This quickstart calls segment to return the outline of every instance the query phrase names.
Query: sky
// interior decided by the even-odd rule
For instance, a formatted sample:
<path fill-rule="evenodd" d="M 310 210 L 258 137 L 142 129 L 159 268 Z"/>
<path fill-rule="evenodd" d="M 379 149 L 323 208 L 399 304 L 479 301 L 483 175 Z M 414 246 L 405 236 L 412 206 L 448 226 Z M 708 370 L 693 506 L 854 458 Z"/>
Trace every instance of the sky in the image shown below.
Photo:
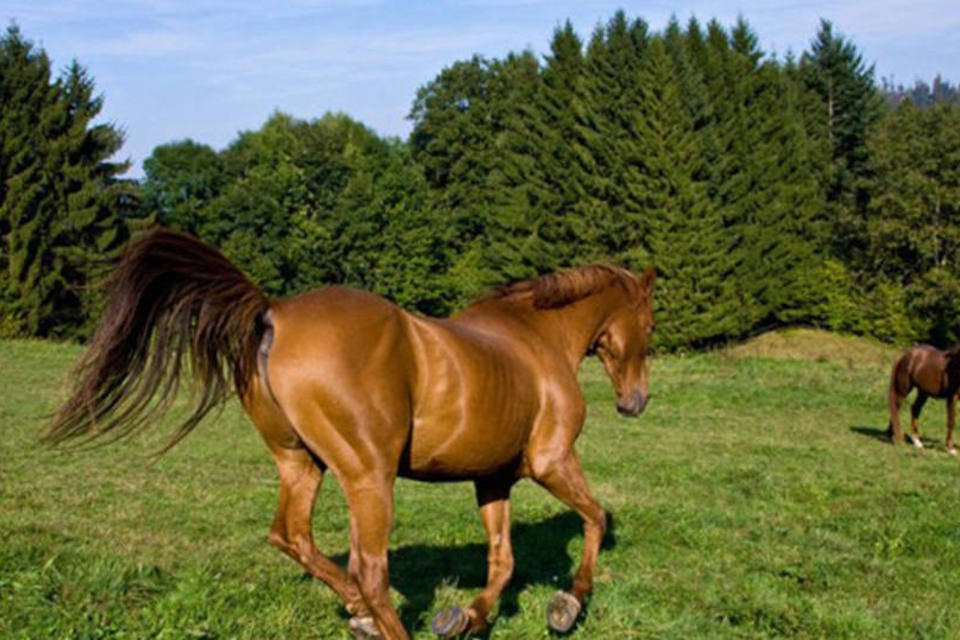
<path fill-rule="evenodd" d="M 704 23 L 713 17 L 730 26 L 742 15 L 757 34 L 763 51 L 781 56 L 806 50 L 823 17 L 832 20 L 836 31 L 853 41 L 880 77 L 907 84 L 939 74 L 952 82 L 960 81 L 960 2 L 940 0 L 831 2 L 820 0 L 743 0 L 739 2 L 613 2 L 582 0 L 408 0 L 305 0 L 258 2 L 239 0 L 0 0 L 0 20 L 18 25 L 25 37 L 46 50 L 58 72 L 75 59 L 88 70 L 106 101 L 100 118 L 125 130 L 127 140 L 119 156 L 133 162 L 129 176 L 142 177 L 142 162 L 158 144 L 189 138 L 221 150 L 242 131 L 258 129 L 276 109 L 309 120 L 331 111 L 343 111 L 383 135 L 406 137 L 410 131 L 409 111 L 417 89 L 435 77 L 444 67 L 477 54 L 492 58 L 526 49 L 545 54 L 553 31 L 569 19 L 584 40 L 619 8 L 660 30 L 673 14 L 684 24 L 693 15 Z"/>

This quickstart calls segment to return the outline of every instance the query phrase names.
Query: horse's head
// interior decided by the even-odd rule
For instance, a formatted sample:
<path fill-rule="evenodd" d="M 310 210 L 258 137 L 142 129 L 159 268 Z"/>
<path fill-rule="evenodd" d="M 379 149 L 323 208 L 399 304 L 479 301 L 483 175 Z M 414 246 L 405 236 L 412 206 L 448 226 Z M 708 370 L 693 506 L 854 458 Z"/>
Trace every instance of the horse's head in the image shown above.
<path fill-rule="evenodd" d="M 656 271 L 651 267 L 638 279 L 639 286 L 634 298 L 612 312 L 596 340 L 595 348 L 603 363 L 617 394 L 617 410 L 624 416 L 638 416 L 647 405 L 649 389 L 647 355 L 655 325 L 653 315 L 653 293 Z"/>

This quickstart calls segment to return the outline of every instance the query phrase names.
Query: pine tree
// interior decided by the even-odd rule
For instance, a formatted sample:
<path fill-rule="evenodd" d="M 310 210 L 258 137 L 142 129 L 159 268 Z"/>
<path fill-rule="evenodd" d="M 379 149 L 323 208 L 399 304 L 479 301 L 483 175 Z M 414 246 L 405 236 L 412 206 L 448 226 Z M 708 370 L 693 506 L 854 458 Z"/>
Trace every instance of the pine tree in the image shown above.
<path fill-rule="evenodd" d="M 548 258 L 536 268 L 541 272 L 595 260 L 603 227 L 596 221 L 606 219 L 605 207 L 592 186 L 599 169 L 593 150 L 599 147 L 596 118 L 590 104 L 586 86 L 585 62 L 582 42 L 568 22 L 555 31 L 543 71 L 530 133 L 534 138 L 535 161 L 542 170 L 541 181 L 533 186 L 537 191 L 537 223 Z"/>
<path fill-rule="evenodd" d="M 882 120 L 868 139 L 871 175 L 868 185 L 871 196 L 867 221 L 866 275 L 861 276 L 867 283 L 892 282 L 903 289 L 911 303 L 920 338 L 944 345 L 960 340 L 960 187 L 960 105 L 942 102 L 921 110 L 907 100 L 893 113 Z"/>
<path fill-rule="evenodd" d="M 800 63 L 801 76 L 807 87 L 822 97 L 821 119 L 824 124 L 832 154 L 833 174 L 828 195 L 831 201 L 844 203 L 848 206 L 862 206 L 865 195 L 857 191 L 856 182 L 863 177 L 867 160 L 866 140 L 869 129 L 883 114 L 883 101 L 875 83 L 873 65 L 867 66 L 854 44 L 842 36 L 835 34 L 831 21 L 823 20 L 809 51 L 803 54 Z"/>
<path fill-rule="evenodd" d="M 0 214 L 3 236 L 3 278 L 0 299 L 0 329 L 7 335 L 79 335 L 97 300 L 95 283 L 103 271 L 103 263 L 117 252 L 129 233 L 124 217 L 131 216 L 138 206 L 138 191 L 134 184 L 116 178 L 127 169 L 126 164 L 107 161 L 122 146 L 123 136 L 113 125 L 91 125 L 104 104 L 85 70 L 74 61 L 57 81 L 50 81 L 49 61 L 44 52 L 23 39 L 17 27 L 11 27 L 0 41 L 0 85 L 2 92 L 0 127 L 3 150 Z"/>
<path fill-rule="evenodd" d="M 640 89 L 642 79 L 640 74 L 644 53 L 649 43 L 648 26 L 641 20 L 628 21 L 624 12 L 618 11 L 606 26 L 595 31 L 587 49 L 586 62 L 586 90 L 597 132 L 591 152 L 596 161 L 595 169 L 588 183 L 594 198 L 602 204 L 594 222 L 597 227 L 596 242 L 603 248 L 599 253 L 622 262 L 629 256 L 635 268 L 647 267 L 648 258 L 637 252 L 650 226 L 644 203 L 645 194 L 638 191 L 635 178 L 635 160 L 642 153 L 634 120 L 644 97 Z"/>
<path fill-rule="evenodd" d="M 682 103 L 675 67 L 662 36 L 651 40 L 642 64 L 640 90 L 643 96 L 641 110 L 636 114 L 634 126 L 641 144 L 641 153 L 633 159 L 636 188 L 646 194 L 645 205 L 650 222 L 646 251 L 652 258 L 661 276 L 658 282 L 658 306 L 662 314 L 660 343 L 669 347 L 707 343 L 738 331 L 733 310 L 737 303 L 734 295 L 728 238 L 719 212 L 709 198 L 706 183 L 701 179 L 703 158 L 693 123 Z"/>

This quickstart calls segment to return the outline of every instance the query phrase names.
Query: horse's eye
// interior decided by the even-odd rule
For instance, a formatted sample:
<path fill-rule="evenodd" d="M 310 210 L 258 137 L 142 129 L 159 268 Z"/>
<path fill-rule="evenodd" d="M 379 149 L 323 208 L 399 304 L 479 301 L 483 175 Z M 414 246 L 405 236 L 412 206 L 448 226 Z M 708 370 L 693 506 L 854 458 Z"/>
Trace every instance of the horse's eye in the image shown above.
<path fill-rule="evenodd" d="M 656 328 L 656 324 L 651 324 L 648 328 L 648 333 L 652 334 L 655 330 Z"/>

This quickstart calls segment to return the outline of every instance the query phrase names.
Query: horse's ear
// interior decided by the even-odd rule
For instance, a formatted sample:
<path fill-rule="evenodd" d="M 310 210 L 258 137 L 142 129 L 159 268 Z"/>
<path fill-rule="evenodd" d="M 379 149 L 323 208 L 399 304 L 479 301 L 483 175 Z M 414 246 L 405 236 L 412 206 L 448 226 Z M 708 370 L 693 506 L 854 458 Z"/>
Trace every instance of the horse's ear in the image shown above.
<path fill-rule="evenodd" d="M 641 277 L 641 285 L 648 295 L 652 293 L 654 288 L 656 277 L 656 268 L 651 266 L 646 269 Z"/>

